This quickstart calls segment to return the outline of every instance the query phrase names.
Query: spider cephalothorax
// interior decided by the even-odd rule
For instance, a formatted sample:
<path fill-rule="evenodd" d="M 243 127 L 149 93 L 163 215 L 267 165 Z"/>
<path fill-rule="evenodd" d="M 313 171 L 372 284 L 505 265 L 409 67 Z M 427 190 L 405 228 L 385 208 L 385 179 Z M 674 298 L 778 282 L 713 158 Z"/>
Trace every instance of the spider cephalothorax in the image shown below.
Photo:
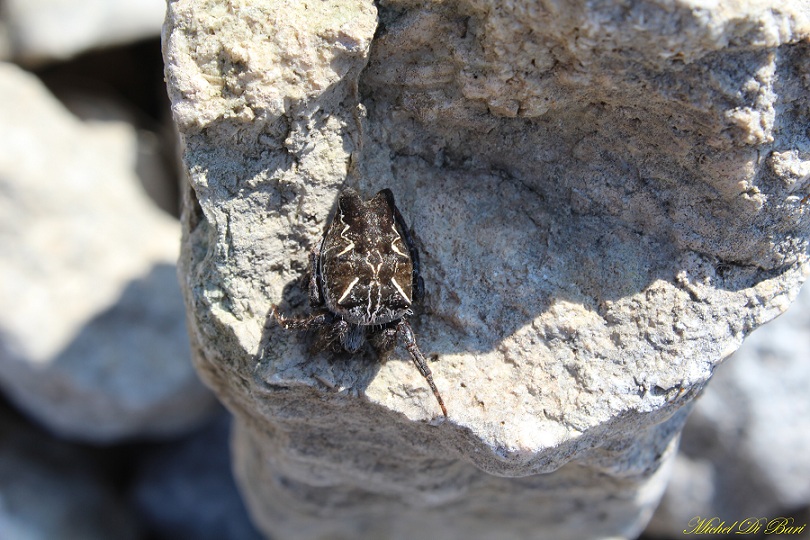
<path fill-rule="evenodd" d="M 405 222 L 395 204 L 392 192 L 386 188 L 366 202 L 353 189 L 345 189 L 339 196 L 335 213 L 322 239 L 311 252 L 309 294 L 314 313 L 306 318 L 286 318 L 280 315 L 274 305 L 273 316 L 283 328 L 304 330 L 314 328 L 319 330 L 318 347 L 338 346 L 350 353 L 356 353 L 368 339 L 381 355 L 385 355 L 396 345 L 397 337 L 402 336 L 414 363 L 429 384 L 445 416 L 447 412 L 424 356 L 417 345 L 413 331 L 406 318 L 412 315 L 412 306 L 420 302 L 423 294 L 423 281 L 419 274 L 419 256 Z"/>

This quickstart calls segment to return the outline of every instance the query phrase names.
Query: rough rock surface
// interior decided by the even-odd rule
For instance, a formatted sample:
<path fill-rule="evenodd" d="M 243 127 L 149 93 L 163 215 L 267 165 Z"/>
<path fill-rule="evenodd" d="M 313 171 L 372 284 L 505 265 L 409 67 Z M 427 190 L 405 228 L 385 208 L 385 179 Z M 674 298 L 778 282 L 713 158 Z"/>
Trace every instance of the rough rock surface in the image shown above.
<path fill-rule="evenodd" d="M 35 78 L 15 66 L 0 65 L 0 216 L 0 345 L 0 386 L 10 399 L 49 428 L 65 436 L 107 443 L 124 438 L 172 435 L 191 428 L 210 414 L 215 403 L 209 391 L 200 383 L 189 360 L 190 354 L 184 321 L 184 308 L 174 269 L 180 233 L 177 223 L 154 206 L 140 187 L 135 171 L 138 148 L 135 129 L 121 122 L 82 123 L 64 109 Z"/>
<path fill-rule="evenodd" d="M 746 334 L 786 309 L 805 277 L 810 223 L 807 126 L 810 53 L 808 14 L 802 2 L 764 2 L 712 8 L 686 1 L 591 3 L 514 2 L 380 3 L 339 1 L 297 4 L 266 0 L 238 6 L 223 1 L 171 0 L 163 36 L 167 79 L 192 187 L 186 194 L 181 268 L 197 368 L 238 419 L 234 437 L 237 473 L 256 522 L 275 538 L 493 538 L 632 538 L 643 527 L 664 486 L 671 451 L 690 405 L 719 363 L 737 348 Z M 402 350 L 383 365 L 369 349 L 354 357 L 309 352 L 307 335 L 284 332 L 266 321 L 273 302 L 288 314 L 307 312 L 301 279 L 336 195 L 345 181 L 368 194 L 391 187 L 421 249 L 427 299 L 412 321 L 423 350 L 439 355 L 431 368 L 451 415 L 443 421 L 431 393 Z"/>
<path fill-rule="evenodd" d="M 798 508 L 810 506 L 810 429 L 806 426 L 810 415 L 810 363 L 810 286 L 804 286 L 796 301 L 784 315 L 753 333 L 736 353 L 717 369 L 711 383 L 696 404 L 683 433 L 679 453 L 675 460 L 673 479 L 648 529 L 649 533 L 665 537 L 677 537 L 694 516 L 716 516 L 730 524 L 750 516 L 776 518 Z"/>
<path fill-rule="evenodd" d="M 0 57 L 33 63 L 67 59 L 89 49 L 125 43 L 158 35 L 165 13 L 165 0 L 5 0 L 0 7 Z"/>

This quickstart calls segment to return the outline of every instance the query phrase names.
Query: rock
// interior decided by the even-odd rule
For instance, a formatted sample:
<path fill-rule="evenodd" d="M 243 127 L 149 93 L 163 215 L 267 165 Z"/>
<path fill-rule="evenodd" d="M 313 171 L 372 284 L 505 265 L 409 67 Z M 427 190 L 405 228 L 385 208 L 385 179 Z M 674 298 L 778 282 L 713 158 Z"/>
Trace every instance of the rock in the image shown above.
<path fill-rule="evenodd" d="M 151 538 L 160 539 L 188 538 L 198 540 L 259 540 L 263 537 L 257 532 L 249 519 L 234 482 L 230 465 L 229 444 L 230 415 L 220 414 L 215 420 L 183 442 L 154 451 L 139 464 L 132 494 L 143 518 L 150 528 Z"/>
<path fill-rule="evenodd" d="M 9 58 L 31 64 L 57 60 L 64 60 L 90 49 L 133 42 L 142 39 L 159 35 L 166 9 L 164 0 L 119 0 L 111 1 L 83 0 L 67 2 L 60 0 L 5 0 L 1 15 L 3 29 L 0 49 L 5 60 Z"/>
<path fill-rule="evenodd" d="M 136 127 L 138 136 L 138 155 L 136 171 L 149 196 L 160 208 L 174 216 L 179 215 L 179 163 L 177 134 L 171 117 L 164 79 L 160 39 L 156 37 L 130 46 L 100 50 L 62 63 L 52 64 L 36 71 L 36 75 L 71 113 L 83 121 L 126 122 Z"/>
<path fill-rule="evenodd" d="M 719 363 L 737 348 L 746 334 L 786 309 L 806 275 L 810 209 L 800 203 L 809 189 L 803 167 L 810 158 L 806 123 L 810 26 L 800 2 L 774 2 L 731 10 L 674 2 L 666 8 L 639 2 L 590 5 L 525 2 L 387 3 L 329 1 L 313 5 L 256 0 L 249 9 L 203 8 L 198 0 L 171 1 L 164 36 L 167 81 L 192 186 L 185 195 L 184 242 L 180 263 L 197 370 L 236 416 L 234 468 L 258 527 L 275 538 L 492 538 L 632 538 L 640 532 L 663 491 L 675 442 L 689 408 Z M 302 279 L 338 191 L 346 183 L 369 195 L 390 186 L 420 248 L 427 298 L 411 320 L 423 351 L 438 354 L 430 368 L 451 415 L 443 421 L 433 396 L 401 347 L 383 364 L 369 348 L 355 356 L 309 352 L 310 338 L 274 327 L 267 315 L 274 303 L 286 314 L 308 313 Z"/>
<path fill-rule="evenodd" d="M 803 424 L 810 416 L 810 365 L 807 361 L 807 345 L 810 334 L 810 287 L 805 286 L 796 301 L 785 314 L 752 334 L 735 354 L 717 369 L 712 381 L 696 404 L 683 433 L 680 451 L 674 465 L 676 473 L 648 529 L 649 534 L 670 538 L 682 532 L 688 522 L 696 516 L 716 516 L 730 523 L 752 516 L 774 519 L 794 509 L 810 506 L 810 464 L 806 457 L 810 451 L 810 431 Z"/>
<path fill-rule="evenodd" d="M 29 426 L 13 415 L 4 405 L 0 405 L 0 538 L 18 540 L 103 540 L 113 538 L 124 540 L 139 540 L 139 526 L 132 513 L 110 483 L 100 472 L 98 456 L 77 446 L 54 440 Z"/>
<path fill-rule="evenodd" d="M 102 443 L 135 437 L 165 437 L 189 430 L 205 419 L 213 410 L 214 400 L 198 380 L 189 361 L 190 355 L 184 321 L 184 309 L 176 278 L 175 264 L 179 231 L 177 223 L 154 206 L 141 189 L 135 173 L 137 138 L 133 127 L 117 122 L 81 123 L 65 111 L 34 77 L 11 65 L 0 65 L 0 144 L 5 149 L 0 158 L 0 205 L 0 250 L 5 255 L 0 261 L 0 386 L 14 403 L 52 430 L 64 436 Z"/>

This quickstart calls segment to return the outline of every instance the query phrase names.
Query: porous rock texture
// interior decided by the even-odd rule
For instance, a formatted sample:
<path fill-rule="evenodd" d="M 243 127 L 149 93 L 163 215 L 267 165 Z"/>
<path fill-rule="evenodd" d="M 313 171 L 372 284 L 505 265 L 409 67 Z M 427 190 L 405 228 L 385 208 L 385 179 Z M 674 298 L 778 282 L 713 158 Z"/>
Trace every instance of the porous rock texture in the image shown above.
<path fill-rule="evenodd" d="M 661 494 L 682 423 L 718 363 L 734 351 L 748 332 L 786 310 L 806 274 L 810 206 L 801 203 L 808 187 L 808 13 L 802 2 L 737 2 L 733 8 L 681 1 L 571 2 L 317 2 L 172 0 L 163 33 L 168 85 L 192 186 L 186 194 L 181 268 L 197 369 L 237 418 L 234 434 L 235 467 L 253 518 L 273 538 L 631 538 L 640 532 Z M 421 250 L 427 300 L 411 320 L 423 350 L 438 355 L 431 367 L 450 414 L 445 421 L 424 381 L 401 348 L 384 364 L 368 349 L 355 356 L 309 352 L 310 336 L 281 330 L 267 317 L 272 303 L 288 314 L 308 313 L 304 284 L 309 249 L 318 242 L 337 193 L 347 183 L 369 195 L 390 186 Z"/>
<path fill-rule="evenodd" d="M 216 409 L 212 394 L 198 379 L 189 359 L 190 350 L 184 322 L 184 306 L 177 281 L 175 261 L 179 250 L 180 231 L 177 222 L 148 199 L 137 178 L 138 139 L 133 125 L 116 121 L 82 122 L 66 110 L 34 76 L 9 63 L 0 66 L 0 243 L 0 388 L 17 406 L 59 435 L 105 444 L 131 438 L 175 436 L 199 424 Z"/>
<path fill-rule="evenodd" d="M 788 311 L 777 319 L 754 332 L 743 344 L 741 348 L 717 369 L 712 381 L 696 404 L 682 435 L 680 449 L 673 466 L 673 478 L 645 533 L 663 538 L 676 538 L 694 516 L 717 517 L 728 525 L 738 522 L 732 533 L 746 530 L 745 518 L 766 516 L 768 522 L 789 515 L 797 509 L 810 507 L 810 431 L 807 424 L 810 419 L 810 364 L 810 286 L 805 285 Z M 799 527 L 805 522 L 798 521 L 792 525 Z M 761 532 L 768 527 L 763 523 Z M 774 529 L 778 522 L 772 521 Z"/>

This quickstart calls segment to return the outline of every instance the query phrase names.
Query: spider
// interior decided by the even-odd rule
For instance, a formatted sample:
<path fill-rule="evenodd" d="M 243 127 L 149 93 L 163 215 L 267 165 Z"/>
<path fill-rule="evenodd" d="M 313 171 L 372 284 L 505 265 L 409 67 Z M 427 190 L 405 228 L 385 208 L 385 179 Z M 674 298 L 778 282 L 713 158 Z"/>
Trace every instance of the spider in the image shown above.
<path fill-rule="evenodd" d="M 272 316 L 284 329 L 301 330 L 318 329 L 317 349 L 342 349 L 351 354 L 357 353 L 368 339 L 383 359 L 396 345 L 401 336 L 413 362 L 429 385 L 445 417 L 447 410 L 434 382 L 425 357 L 419 348 L 412 328 L 407 319 L 413 314 L 412 306 L 420 303 L 424 294 L 424 285 L 420 274 L 419 255 L 405 222 L 397 207 L 391 189 L 384 189 L 365 202 L 354 189 L 348 188 L 340 193 L 334 215 L 323 236 L 310 255 L 309 299 L 314 312 L 308 317 L 286 318 L 279 313 L 276 305 L 272 306 Z"/>

